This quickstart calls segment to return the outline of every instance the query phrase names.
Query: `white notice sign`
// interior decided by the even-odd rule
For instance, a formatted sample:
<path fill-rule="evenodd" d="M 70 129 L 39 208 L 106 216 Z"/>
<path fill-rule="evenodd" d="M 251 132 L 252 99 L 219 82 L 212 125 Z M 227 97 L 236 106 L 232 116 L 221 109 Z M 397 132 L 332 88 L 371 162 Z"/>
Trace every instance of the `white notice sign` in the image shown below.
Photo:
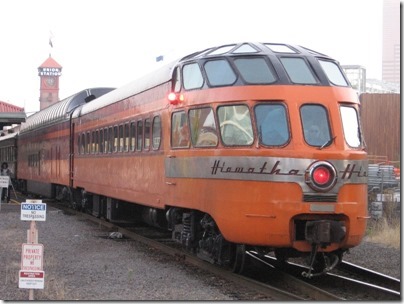
<path fill-rule="evenodd" d="M 19 288 L 34 289 L 44 289 L 44 280 L 45 272 L 43 271 L 28 271 L 20 270 L 19 273 Z"/>
<path fill-rule="evenodd" d="M 29 202 L 21 203 L 21 220 L 26 221 L 46 221 L 46 204 L 42 203 L 40 200 L 38 204 L 35 200 L 34 203 Z"/>
<path fill-rule="evenodd" d="M 8 176 L 0 176 L 0 188 L 8 188 L 8 187 L 10 183 L 10 177 Z"/>

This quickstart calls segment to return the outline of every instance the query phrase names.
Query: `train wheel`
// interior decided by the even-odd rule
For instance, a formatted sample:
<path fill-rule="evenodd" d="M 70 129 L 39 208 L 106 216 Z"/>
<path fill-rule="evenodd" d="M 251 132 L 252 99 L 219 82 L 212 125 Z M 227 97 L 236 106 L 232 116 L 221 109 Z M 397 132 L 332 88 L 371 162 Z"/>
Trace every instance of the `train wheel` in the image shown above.
<path fill-rule="evenodd" d="M 279 267 L 284 267 L 286 265 L 288 258 L 288 257 L 285 253 L 280 250 L 275 250 L 274 252 L 277 263 Z"/>
<path fill-rule="evenodd" d="M 234 250 L 234 259 L 232 265 L 232 270 L 234 273 L 238 273 L 240 274 L 244 271 L 246 259 L 246 250 L 245 245 L 236 244 Z"/>

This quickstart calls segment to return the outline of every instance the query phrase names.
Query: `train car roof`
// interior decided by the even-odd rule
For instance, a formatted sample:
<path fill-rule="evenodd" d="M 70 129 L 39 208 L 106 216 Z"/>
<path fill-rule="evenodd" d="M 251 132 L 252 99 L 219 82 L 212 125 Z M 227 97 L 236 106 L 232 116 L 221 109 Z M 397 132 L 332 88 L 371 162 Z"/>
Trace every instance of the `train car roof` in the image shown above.
<path fill-rule="evenodd" d="M 172 73 L 174 68 L 178 62 L 178 59 L 160 68 L 117 89 L 99 98 L 95 102 L 89 103 L 84 105 L 78 109 L 73 113 L 73 118 L 81 116 L 122 100 L 139 93 L 143 92 L 166 82 L 170 81 L 172 77 Z"/>
<path fill-rule="evenodd" d="M 278 55 L 281 54 L 290 54 L 288 55 L 299 54 L 328 58 L 332 59 L 328 56 L 319 52 L 306 48 L 302 46 L 283 43 L 257 42 L 242 42 L 240 43 L 235 43 L 222 45 L 209 48 L 188 55 L 182 58 L 181 61 L 185 61 L 195 59 L 211 57 L 215 56 L 252 54 L 267 53 Z"/>
<path fill-rule="evenodd" d="M 13 132 L 15 133 L 11 133 L 0 136 L 0 141 L 1 141 L 14 138 L 15 137 L 18 135 L 18 132 Z"/>
<path fill-rule="evenodd" d="M 196 52 L 190 54 L 178 60 L 172 62 L 164 66 L 105 95 L 99 98 L 94 102 L 86 104 L 75 110 L 72 116 L 74 118 L 87 114 L 135 95 L 169 81 L 172 79 L 173 71 L 178 63 L 185 62 L 192 60 L 217 56 L 241 56 L 247 54 L 286 54 L 290 55 L 297 54 L 309 56 L 314 56 L 332 59 L 328 56 L 301 46 L 279 43 L 242 42 L 212 47 Z"/>
<path fill-rule="evenodd" d="M 21 133 L 28 131 L 41 126 L 47 125 L 64 118 L 69 114 L 76 108 L 81 105 L 91 101 L 115 89 L 116 88 L 99 87 L 101 88 L 91 88 L 83 90 L 64 99 L 30 116 L 26 120 L 26 122 L 21 125 Z"/>

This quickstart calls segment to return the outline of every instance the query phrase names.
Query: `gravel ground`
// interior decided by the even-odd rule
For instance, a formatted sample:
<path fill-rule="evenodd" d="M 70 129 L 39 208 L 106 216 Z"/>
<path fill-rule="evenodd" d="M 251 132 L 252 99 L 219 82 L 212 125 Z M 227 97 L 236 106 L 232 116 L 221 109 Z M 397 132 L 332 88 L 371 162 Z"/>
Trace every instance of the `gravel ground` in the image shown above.
<path fill-rule="evenodd" d="M 34 291 L 35 300 L 130 300 L 134 301 L 153 300 L 195 300 L 206 301 L 251 300 L 242 296 L 243 290 L 213 275 L 184 264 L 134 241 L 122 240 L 118 241 L 108 238 L 108 231 L 97 225 L 84 221 L 49 208 L 45 222 L 37 222 L 40 243 L 44 245 L 45 288 Z M 21 244 L 26 242 L 30 222 L 20 220 L 20 206 L 16 204 L 2 204 L 0 214 L 0 229 L 2 236 L 0 256 L 1 269 L 0 299 L 15 301 L 28 300 L 29 289 L 19 289 L 18 284 L 21 259 Z M 400 250 L 364 241 L 359 247 L 353 248 L 345 260 L 400 278 L 401 269 Z"/>

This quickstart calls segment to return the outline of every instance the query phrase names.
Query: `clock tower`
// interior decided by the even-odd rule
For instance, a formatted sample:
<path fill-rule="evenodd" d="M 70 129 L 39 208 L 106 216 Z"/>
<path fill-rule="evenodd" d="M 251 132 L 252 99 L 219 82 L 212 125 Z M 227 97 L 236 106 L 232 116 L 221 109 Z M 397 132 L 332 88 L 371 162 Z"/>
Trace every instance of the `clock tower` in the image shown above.
<path fill-rule="evenodd" d="M 40 95 L 39 99 L 40 103 L 40 111 L 59 101 L 59 77 L 61 76 L 62 66 L 59 64 L 49 55 L 48 59 L 43 62 L 38 68 L 38 74 L 40 78 Z"/>

